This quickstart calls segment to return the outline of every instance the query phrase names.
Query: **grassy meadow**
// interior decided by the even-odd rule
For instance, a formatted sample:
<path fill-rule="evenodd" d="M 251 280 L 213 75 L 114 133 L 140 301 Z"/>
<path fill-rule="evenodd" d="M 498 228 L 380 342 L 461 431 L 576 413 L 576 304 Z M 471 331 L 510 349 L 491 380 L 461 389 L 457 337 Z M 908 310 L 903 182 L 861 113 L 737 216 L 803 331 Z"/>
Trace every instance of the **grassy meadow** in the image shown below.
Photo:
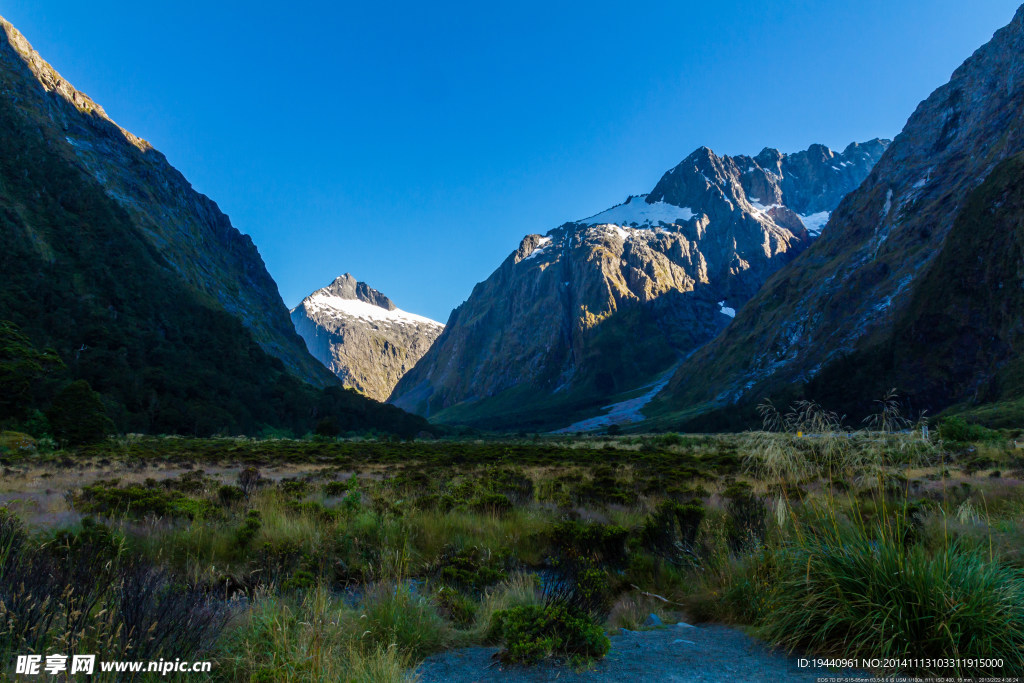
<path fill-rule="evenodd" d="M 1003 669 L 963 664 L 957 670 L 899 667 L 901 673 L 977 676 L 1024 673 L 1024 456 L 1017 431 L 983 429 L 954 419 L 932 426 L 927 438 L 883 402 L 875 419 L 856 432 L 813 403 L 781 411 L 764 405 L 765 431 L 731 435 L 543 436 L 501 440 L 201 439 L 125 436 L 73 451 L 7 432 L 0 439 L 0 661 L 29 652 L 102 652 L 107 659 L 210 659 L 215 681 L 411 681 L 419 661 L 435 652 L 478 644 L 498 644 L 504 661 L 528 665 L 554 657 L 578 668 L 608 652 L 608 633 L 646 628 L 652 613 L 661 620 L 733 624 L 793 653 L 870 658 L 1003 657 Z"/>

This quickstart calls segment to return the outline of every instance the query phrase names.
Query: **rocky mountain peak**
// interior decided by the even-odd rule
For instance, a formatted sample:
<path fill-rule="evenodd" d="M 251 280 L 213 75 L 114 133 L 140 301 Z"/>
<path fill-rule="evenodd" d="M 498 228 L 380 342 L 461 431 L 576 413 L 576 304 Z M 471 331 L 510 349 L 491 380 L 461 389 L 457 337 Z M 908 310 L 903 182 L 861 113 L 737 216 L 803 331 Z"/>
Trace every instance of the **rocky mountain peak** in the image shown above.
<path fill-rule="evenodd" d="M 687 360 L 669 385 L 660 406 L 727 405 L 738 401 L 755 402 L 772 391 L 804 384 L 816 399 L 850 413 L 870 409 L 871 401 L 895 385 L 919 407 L 935 411 L 957 402 L 1018 386 L 1018 375 L 1007 374 L 1002 389 L 996 375 L 1014 363 L 1024 345 L 1017 336 L 1022 312 L 1013 295 L 1020 290 L 1019 257 L 1003 262 L 1020 248 L 1015 241 L 1022 215 L 1014 205 L 1024 154 L 1024 5 L 1010 23 L 960 65 L 949 79 L 918 106 L 891 145 L 879 140 L 848 146 L 843 153 L 822 163 L 817 155 L 798 154 L 782 160 L 782 188 L 787 203 L 799 212 L 829 211 L 829 178 L 863 176 L 863 182 L 839 204 L 824 233 L 805 254 L 771 278 L 722 336 Z M 885 151 L 867 174 L 863 173 L 881 149 Z"/>
<path fill-rule="evenodd" d="M 401 310 L 384 294 L 347 273 L 308 296 L 291 312 L 292 323 L 312 355 L 339 378 L 343 384 L 380 401 L 386 400 L 397 382 L 423 356 L 445 326 L 428 318 Z"/>
<path fill-rule="evenodd" d="M 328 286 L 318 291 L 341 299 L 362 301 L 389 311 L 397 310 L 397 307 L 387 296 L 363 282 L 357 281 L 349 272 L 337 278 Z"/>
<path fill-rule="evenodd" d="M 758 158 L 721 156 L 702 146 L 664 174 L 649 194 L 628 197 L 624 203 L 541 234 L 529 234 L 488 279 L 476 286 L 468 300 L 453 313 L 443 333 L 416 367 L 401 379 L 390 400 L 401 407 L 446 420 L 449 414 L 487 426 L 498 426 L 491 418 L 534 427 L 558 418 L 565 406 L 599 406 L 615 393 L 634 390 L 718 334 L 770 275 L 810 244 L 844 194 L 857 186 L 870 169 L 870 163 L 844 164 L 828 148 L 789 155 L 765 149 Z M 524 404 L 512 399 L 518 390 L 536 399 Z M 805 213 L 819 206 L 828 207 L 819 215 Z"/>

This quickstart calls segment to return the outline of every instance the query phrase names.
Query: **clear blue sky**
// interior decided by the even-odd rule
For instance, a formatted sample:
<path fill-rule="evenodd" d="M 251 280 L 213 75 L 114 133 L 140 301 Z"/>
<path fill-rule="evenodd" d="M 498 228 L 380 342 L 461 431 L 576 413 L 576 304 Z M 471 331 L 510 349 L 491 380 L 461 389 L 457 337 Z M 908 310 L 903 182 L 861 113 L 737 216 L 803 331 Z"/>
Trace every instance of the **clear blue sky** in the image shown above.
<path fill-rule="evenodd" d="M 115 121 L 152 142 L 196 187 L 216 200 L 238 229 L 252 236 L 289 307 L 342 272 L 350 272 L 391 296 L 400 307 L 442 320 L 517 246 L 522 236 L 587 216 L 653 187 L 660 175 L 701 144 L 725 154 L 755 153 L 767 145 L 794 152 L 818 141 L 840 149 L 850 141 L 895 136 L 917 104 L 1013 15 L 1017 0 L 850 0 L 657 2 L 342 2 L 226 0 L 0 0 L 0 13 L 14 23 L 57 70 L 104 106 Z"/>

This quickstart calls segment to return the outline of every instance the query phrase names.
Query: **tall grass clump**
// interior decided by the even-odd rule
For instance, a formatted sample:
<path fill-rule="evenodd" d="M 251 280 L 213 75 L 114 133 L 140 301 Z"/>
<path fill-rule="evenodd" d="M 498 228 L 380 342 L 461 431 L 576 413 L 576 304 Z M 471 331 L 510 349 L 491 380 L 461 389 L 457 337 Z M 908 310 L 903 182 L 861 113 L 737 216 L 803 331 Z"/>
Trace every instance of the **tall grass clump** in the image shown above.
<path fill-rule="evenodd" d="M 358 617 L 320 586 L 295 601 L 269 595 L 260 596 L 243 621 L 220 642 L 214 680 L 297 683 L 332 683 L 336 681 L 396 682 L 407 680 L 407 671 L 414 661 L 397 646 L 363 642 L 355 630 Z"/>
<path fill-rule="evenodd" d="M 924 502 L 941 517 L 941 536 L 930 537 L 921 520 L 922 501 L 912 501 L 908 483 L 898 468 L 928 457 L 933 446 L 907 430 L 911 423 L 900 414 L 898 397 L 893 391 L 877 402 L 878 412 L 864 420 L 867 431 L 844 434 L 824 431 L 841 426 L 842 420 L 813 403 L 801 402 L 783 416 L 769 404 L 761 406 L 766 428 L 783 430 L 783 435 L 768 434 L 752 442 L 756 447 L 747 458 L 747 472 L 777 481 L 776 521 L 780 532 L 769 547 L 732 561 L 719 604 L 739 610 L 741 620 L 758 625 L 763 636 L 783 648 L 844 657 L 906 660 L 893 669 L 924 674 L 975 676 L 996 671 L 962 662 L 957 670 L 919 660 L 1002 657 L 1004 672 L 1024 672 L 1024 572 L 1004 562 L 989 546 L 962 544 L 948 534 L 950 520 L 981 522 L 977 510 L 968 503 L 951 499 L 944 483 L 939 499 Z M 820 497 L 809 494 L 801 481 L 811 474 L 822 477 L 825 486 Z M 811 438 L 792 431 L 816 429 Z M 861 485 L 860 495 L 854 496 L 849 489 Z"/>
<path fill-rule="evenodd" d="M 184 583 L 144 559 L 123 557 L 119 541 L 100 525 L 86 523 L 78 533 L 65 532 L 45 543 L 27 533 L 18 519 L 0 507 L 0 660 L 11 661 L 15 654 L 57 652 L 104 652 L 111 659 L 153 660 L 161 658 L 196 657 L 206 652 L 222 631 L 229 615 L 227 606 L 213 599 L 202 586 Z"/>
<path fill-rule="evenodd" d="M 900 525 L 873 535 L 859 527 L 837 527 L 818 536 L 808 534 L 800 541 L 780 548 L 775 558 L 774 588 L 761 615 L 764 636 L 792 651 L 798 649 L 846 657 L 881 658 L 1004 658 L 1005 672 L 1024 672 L 1024 573 L 976 552 L 952 544 L 933 554 L 920 545 L 907 545 Z M 992 672 L 964 667 L 956 675 L 974 675 Z M 918 672 L 951 675 L 950 669 L 924 669 Z"/>

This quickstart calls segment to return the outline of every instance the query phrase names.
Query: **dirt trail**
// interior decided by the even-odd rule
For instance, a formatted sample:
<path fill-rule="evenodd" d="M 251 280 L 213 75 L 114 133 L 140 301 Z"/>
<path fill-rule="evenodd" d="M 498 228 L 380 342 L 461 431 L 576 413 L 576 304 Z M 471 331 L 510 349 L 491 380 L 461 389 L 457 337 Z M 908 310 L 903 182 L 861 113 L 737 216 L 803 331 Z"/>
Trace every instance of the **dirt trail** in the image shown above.
<path fill-rule="evenodd" d="M 867 678 L 871 676 L 862 672 L 840 671 L 799 667 L 797 658 L 773 651 L 762 643 L 737 630 L 721 626 L 671 626 L 661 629 L 637 632 L 631 631 L 611 637 L 612 647 L 607 657 L 586 670 L 577 672 L 567 665 L 548 664 L 529 668 L 501 664 L 493 656 L 498 648 L 476 647 L 442 653 L 426 659 L 418 670 L 420 683 L 470 683 L 488 681 L 502 681 L 519 683 L 576 682 L 661 681 L 673 683 L 706 683 L 722 681 L 757 683 L 780 683 L 794 681 L 815 681 L 819 678 L 845 676 Z"/>

